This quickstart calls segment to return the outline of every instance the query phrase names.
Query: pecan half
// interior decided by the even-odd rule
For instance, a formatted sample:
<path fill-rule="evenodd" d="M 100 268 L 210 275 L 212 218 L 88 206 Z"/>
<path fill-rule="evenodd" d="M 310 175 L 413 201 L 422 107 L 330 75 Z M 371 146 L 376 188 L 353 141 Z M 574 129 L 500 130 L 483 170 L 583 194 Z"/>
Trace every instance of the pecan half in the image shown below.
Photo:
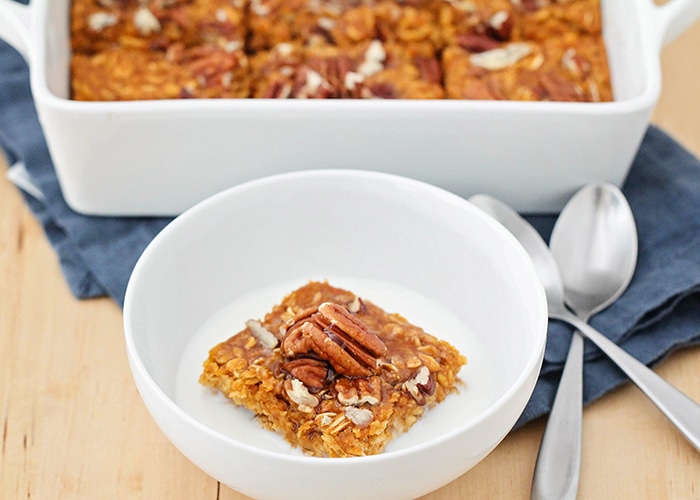
<path fill-rule="evenodd" d="M 339 328 L 349 338 L 368 351 L 376 356 L 382 356 L 386 355 L 387 350 L 386 346 L 373 330 L 355 316 L 350 313 L 342 306 L 330 302 L 326 302 L 319 305 L 318 312 L 335 326 Z"/>
<path fill-rule="evenodd" d="M 328 361 L 338 374 L 357 377 L 371 376 L 377 368 L 379 359 L 386 355 L 387 348 L 374 331 L 342 306 L 329 302 L 325 302 L 318 306 L 317 311 L 296 321 L 288 330 L 282 344 L 282 351 L 285 356 L 292 357 L 312 352 L 323 359 Z"/>
<path fill-rule="evenodd" d="M 364 366 L 331 337 L 313 323 L 307 322 L 301 328 L 304 335 L 308 337 L 311 342 L 313 350 L 320 356 L 328 360 L 336 371 L 343 375 L 361 377 L 368 376 L 372 373 L 368 368 Z"/>
<path fill-rule="evenodd" d="M 293 357 L 309 353 L 312 347 L 309 339 L 303 335 L 301 328 L 300 329 L 301 324 L 292 326 L 288 329 L 281 345 L 282 354 L 287 357 Z"/>

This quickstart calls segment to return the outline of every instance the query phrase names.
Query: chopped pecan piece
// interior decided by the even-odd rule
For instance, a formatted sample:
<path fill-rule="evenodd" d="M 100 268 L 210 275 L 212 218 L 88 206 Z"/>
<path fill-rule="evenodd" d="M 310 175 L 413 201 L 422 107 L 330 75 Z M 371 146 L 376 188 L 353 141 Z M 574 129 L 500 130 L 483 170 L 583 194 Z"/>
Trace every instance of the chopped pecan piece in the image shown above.
<path fill-rule="evenodd" d="M 294 378 L 290 380 L 285 380 L 284 385 L 285 391 L 291 400 L 298 405 L 298 409 L 303 412 L 308 413 L 312 412 L 315 407 L 319 405 L 319 400 L 316 396 L 312 395 L 300 380 Z"/>
<path fill-rule="evenodd" d="M 505 10 L 501 10 L 489 18 L 488 22 L 489 26 L 489 32 L 496 38 L 503 41 L 510 40 L 514 25 L 514 21 L 511 13 Z"/>
<path fill-rule="evenodd" d="M 483 34 L 471 33 L 467 33 L 458 36 L 457 40 L 457 44 L 461 47 L 471 52 L 478 53 L 489 51 L 498 48 L 500 45 L 498 41 L 493 38 Z"/>
<path fill-rule="evenodd" d="M 585 79 L 590 75 L 591 65 L 587 59 L 576 52 L 574 48 L 569 48 L 563 53 L 561 61 L 563 66 L 571 75 L 574 79 L 581 80 Z"/>
<path fill-rule="evenodd" d="M 393 99 L 398 98 L 398 93 L 394 85 L 388 82 L 376 82 L 368 87 L 367 92 L 363 93 L 363 97 L 368 98 Z"/>
<path fill-rule="evenodd" d="M 372 422 L 373 418 L 373 414 L 370 410 L 363 408 L 348 407 L 345 411 L 345 416 L 357 426 L 360 427 L 364 427 L 368 425 Z"/>
<path fill-rule="evenodd" d="M 439 62 L 436 58 L 421 57 L 417 57 L 414 62 L 421 76 L 421 80 L 439 85 L 442 80 L 442 69 Z"/>
<path fill-rule="evenodd" d="M 361 301 L 360 297 L 356 296 L 355 296 L 352 302 L 347 305 L 347 310 L 352 313 L 356 313 L 360 311 L 363 305 L 362 301 Z"/>
<path fill-rule="evenodd" d="M 279 343 L 279 341 L 275 335 L 263 326 L 257 321 L 250 319 L 246 323 L 246 325 L 250 330 L 253 335 L 260 343 L 260 344 L 269 349 L 274 349 Z"/>
<path fill-rule="evenodd" d="M 573 82 L 568 80 L 554 72 L 551 72 L 540 75 L 540 80 L 541 84 L 546 91 L 549 100 L 556 101 L 582 101 L 583 99 L 581 88 Z"/>
<path fill-rule="evenodd" d="M 471 55 L 470 60 L 472 64 L 489 70 L 499 70 L 513 65 L 523 58 L 532 53 L 532 48 L 526 43 L 516 43 L 514 42 L 507 45 L 476 54 Z"/>
<path fill-rule="evenodd" d="M 338 401 L 342 404 L 348 406 L 355 405 L 355 406 L 367 403 L 370 405 L 377 405 L 381 400 L 381 379 L 377 376 L 373 376 L 367 379 L 363 378 L 355 379 L 341 378 L 336 381 L 334 386 L 337 393 Z"/>
<path fill-rule="evenodd" d="M 435 393 L 435 382 L 434 378 L 426 366 L 421 366 L 417 373 L 410 379 L 405 382 L 403 386 L 416 401 L 418 403 L 422 405 L 426 404 L 426 395 L 429 396 Z"/>

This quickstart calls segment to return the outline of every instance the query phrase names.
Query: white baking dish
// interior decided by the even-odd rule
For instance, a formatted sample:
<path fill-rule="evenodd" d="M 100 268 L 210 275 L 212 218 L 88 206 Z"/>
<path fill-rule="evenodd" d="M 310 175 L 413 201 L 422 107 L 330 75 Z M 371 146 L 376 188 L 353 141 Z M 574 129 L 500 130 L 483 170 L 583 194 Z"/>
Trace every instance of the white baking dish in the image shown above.
<path fill-rule="evenodd" d="M 0 0 L 0 37 L 13 44 L 29 62 L 34 99 L 66 202 L 78 212 L 100 215 L 175 215 L 221 189 L 258 177 L 292 170 L 326 168 L 352 168 L 381 170 L 423 180 L 465 196 L 482 191 L 496 196 L 522 211 L 556 211 L 576 188 L 589 181 L 607 181 L 619 185 L 624 179 L 640 143 L 659 95 L 661 80 L 659 58 L 661 48 L 693 23 L 700 13 L 700 0 L 672 0 L 659 7 L 650 0 L 603 0 L 604 27 L 616 101 L 611 103 L 553 103 L 469 101 L 406 101 L 194 100 L 89 103 L 69 101 L 69 0 L 32 0 L 28 7 L 9 0 Z"/>

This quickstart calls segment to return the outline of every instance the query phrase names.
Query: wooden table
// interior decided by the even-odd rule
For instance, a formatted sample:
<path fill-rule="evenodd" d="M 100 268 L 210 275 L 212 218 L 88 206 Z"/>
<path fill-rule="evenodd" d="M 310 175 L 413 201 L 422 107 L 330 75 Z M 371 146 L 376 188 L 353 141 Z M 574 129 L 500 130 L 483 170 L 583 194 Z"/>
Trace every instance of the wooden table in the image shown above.
<path fill-rule="evenodd" d="M 216 483 L 179 454 L 151 420 L 138 395 L 128 369 L 123 339 L 121 310 L 109 299 L 79 301 L 72 297 L 62 277 L 55 253 L 13 186 L 0 175 L 0 410 L 2 414 L 2 444 L 0 462 L 0 499 L 106 498 L 241 499 L 246 497 Z M 700 456 L 634 386 L 627 385 L 584 409 L 584 445 L 580 492 L 581 499 L 621 498 L 688 499 L 700 498 Z M 545 421 L 538 420 L 509 435 L 499 447 L 479 465 L 454 482 L 426 497 L 432 499 L 528 499 L 532 473 Z M 663 55 L 664 90 L 653 120 L 700 156 L 700 24 L 667 47 Z M 672 355 L 657 368 L 659 374 L 700 402 L 700 348 L 690 348 Z"/>

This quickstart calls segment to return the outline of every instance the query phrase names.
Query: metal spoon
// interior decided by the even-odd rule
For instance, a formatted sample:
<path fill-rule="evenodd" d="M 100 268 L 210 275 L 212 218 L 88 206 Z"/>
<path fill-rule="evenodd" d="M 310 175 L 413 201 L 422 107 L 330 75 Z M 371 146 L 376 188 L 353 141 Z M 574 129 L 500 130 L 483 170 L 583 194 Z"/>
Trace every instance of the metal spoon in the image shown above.
<path fill-rule="evenodd" d="M 567 309 L 564 303 L 564 290 L 556 261 L 546 244 L 534 228 L 511 208 L 494 198 L 484 195 L 475 195 L 468 200 L 489 214 L 504 225 L 520 242 L 532 259 L 546 293 L 550 317 L 570 324 L 599 348 L 636 384 L 669 419 L 696 449 L 700 452 L 700 405 L 667 382 L 653 371 Z"/>
<path fill-rule="evenodd" d="M 588 184 L 576 193 L 563 209 L 554 227 L 550 241 L 550 248 L 561 272 L 567 305 L 583 320 L 587 321 L 594 314 L 603 310 L 616 301 L 630 283 L 636 266 L 637 252 L 637 234 L 633 214 L 622 192 L 616 187 L 607 183 Z M 583 337 L 574 334 L 554 402 L 540 446 L 534 473 L 531 499 L 575 500 L 578 490 L 581 456 Z"/>

